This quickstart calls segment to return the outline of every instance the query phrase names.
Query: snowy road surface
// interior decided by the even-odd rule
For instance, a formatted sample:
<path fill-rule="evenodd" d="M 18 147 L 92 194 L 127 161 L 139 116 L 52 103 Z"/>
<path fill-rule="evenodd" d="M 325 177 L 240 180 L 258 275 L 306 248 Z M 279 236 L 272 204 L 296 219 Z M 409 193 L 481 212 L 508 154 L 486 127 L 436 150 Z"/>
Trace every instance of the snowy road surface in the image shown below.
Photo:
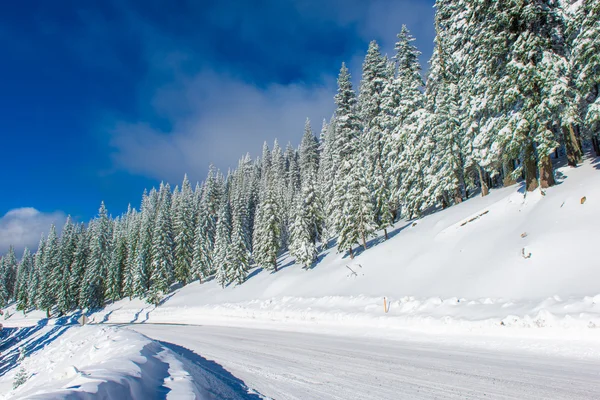
<path fill-rule="evenodd" d="M 462 347 L 453 347 L 412 342 L 392 341 L 361 337 L 342 337 L 314 334 L 207 326 L 133 325 L 127 327 L 172 347 L 177 352 L 183 347 L 209 360 L 213 360 L 231 374 L 262 394 L 278 400 L 291 399 L 506 399 L 600 399 L 600 361 L 570 359 L 532 353 L 514 353 Z"/>

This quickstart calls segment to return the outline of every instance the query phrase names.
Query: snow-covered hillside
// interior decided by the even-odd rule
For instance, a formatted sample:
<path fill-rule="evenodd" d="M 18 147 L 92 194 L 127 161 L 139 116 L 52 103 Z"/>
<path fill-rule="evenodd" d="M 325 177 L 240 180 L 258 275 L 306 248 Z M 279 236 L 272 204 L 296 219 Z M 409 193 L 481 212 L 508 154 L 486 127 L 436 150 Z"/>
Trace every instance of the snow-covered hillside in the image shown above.
<path fill-rule="evenodd" d="M 153 388 L 175 397 L 210 398 L 229 392 L 231 398 L 260 398 L 244 382 L 270 396 L 317 390 L 308 382 L 286 379 L 274 386 L 272 371 L 257 375 L 272 358 L 249 360 L 237 354 L 238 337 L 255 338 L 248 346 L 270 346 L 273 337 L 283 343 L 303 335 L 277 333 L 272 330 L 311 331 L 350 336 L 353 347 L 381 343 L 380 357 L 395 346 L 389 341 L 370 341 L 364 336 L 378 336 L 414 344 L 400 344 L 402 355 L 414 345 L 427 349 L 438 348 L 440 358 L 449 349 L 460 349 L 468 360 L 477 360 L 492 349 L 506 355 L 531 353 L 525 361 L 545 356 L 551 365 L 597 362 L 600 357 L 600 265 L 595 256 L 600 218 L 600 159 L 588 159 L 581 168 L 559 168 L 560 184 L 546 191 L 525 194 L 520 185 L 494 191 L 487 197 L 478 197 L 415 221 L 397 223 L 388 242 L 380 236 L 371 240 L 369 249 L 358 254 L 353 260 L 331 248 L 320 255 L 319 262 L 310 270 L 304 270 L 284 255 L 278 273 L 254 269 L 245 283 L 221 288 L 214 280 L 201 284 L 195 282 L 173 291 L 157 308 L 138 299 L 118 301 L 89 316 L 95 326 L 85 327 L 65 326 L 66 319 L 45 321 L 43 312 L 35 311 L 25 317 L 10 306 L 4 326 L 31 326 L 5 332 L 1 348 L 0 390 L 9 398 L 43 396 L 86 398 L 88 393 L 139 398 Z M 101 325 L 109 323 L 170 323 L 265 328 L 269 331 L 219 328 L 216 333 L 201 327 L 141 326 L 136 330 L 166 342 L 155 342 L 133 331 Z M 289 359 L 280 359 L 282 374 L 297 363 L 295 354 L 281 350 Z M 22 367 L 28 379 L 22 386 L 10 391 Z M 554 381 L 562 376 L 554 366 L 543 375 Z M 508 358 L 506 368 L 493 374 L 513 374 L 508 365 L 524 359 Z M 330 346 L 325 337 L 312 336 L 304 340 Z M 572 389 L 560 383 L 559 388 L 567 397 Z M 17 363 L 20 348 L 26 348 L 26 357 Z M 489 386 L 483 387 L 475 397 L 488 393 Z M 229 339 L 231 348 L 216 346 Z M 224 376 L 209 372 L 215 365 Z M 202 358 L 207 351 L 215 362 Z M 540 389 L 529 390 L 534 399 Z M 464 369 L 479 368 L 469 362 Z M 195 335 L 209 335 L 198 342 Z M 423 357 L 419 352 L 411 363 Z"/>
<path fill-rule="evenodd" d="M 332 248 L 323 253 L 312 270 L 305 270 L 284 256 L 280 263 L 280 271 L 276 273 L 255 269 L 245 283 L 222 288 L 214 281 L 201 284 L 194 282 L 174 292 L 158 307 L 150 306 L 139 300 L 117 302 L 92 316 L 98 322 L 171 322 L 197 324 L 240 324 L 257 326 L 272 325 L 282 328 L 287 324 L 316 327 L 329 325 L 336 329 L 342 324 L 358 328 L 372 325 L 427 330 L 441 327 L 445 330 L 504 329 L 511 327 L 540 327 L 577 328 L 583 332 L 600 325 L 600 262 L 595 254 L 599 242 L 600 208 L 600 159 L 588 159 L 583 166 L 576 168 L 563 167 L 558 170 L 560 184 L 543 192 L 525 193 L 521 185 L 496 190 L 486 197 L 478 197 L 415 221 L 397 223 L 388 242 L 380 236 L 370 241 L 370 248 L 352 259 Z"/>

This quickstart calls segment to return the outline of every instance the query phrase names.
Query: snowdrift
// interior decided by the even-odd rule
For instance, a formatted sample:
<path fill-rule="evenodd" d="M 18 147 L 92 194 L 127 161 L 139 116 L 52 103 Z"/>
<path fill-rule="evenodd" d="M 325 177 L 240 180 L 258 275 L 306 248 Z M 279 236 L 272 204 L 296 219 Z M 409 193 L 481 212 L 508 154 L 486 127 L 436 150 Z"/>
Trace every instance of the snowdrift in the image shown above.
<path fill-rule="evenodd" d="M 0 399 L 88 399 L 92 398 L 109 399 L 152 399 L 156 398 L 199 399 L 261 399 L 236 378 L 227 376 L 227 372 L 213 362 L 202 360 L 196 355 L 194 360 L 185 358 L 186 350 L 175 345 L 159 343 L 131 330 L 108 327 L 65 325 L 49 325 L 40 324 L 27 328 L 13 329 L 3 333 L 0 343 L 2 358 L 0 365 Z M 25 377 L 21 385 L 12 389 L 18 373 Z M 202 368 L 202 361 L 206 362 L 206 368 Z"/>

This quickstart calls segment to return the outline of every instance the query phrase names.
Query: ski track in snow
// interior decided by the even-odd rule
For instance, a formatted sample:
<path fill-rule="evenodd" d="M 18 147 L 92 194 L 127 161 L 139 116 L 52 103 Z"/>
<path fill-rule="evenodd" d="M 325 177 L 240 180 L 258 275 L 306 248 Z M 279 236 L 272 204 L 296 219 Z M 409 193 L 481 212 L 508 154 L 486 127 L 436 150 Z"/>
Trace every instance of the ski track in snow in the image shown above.
<path fill-rule="evenodd" d="M 214 361 L 264 395 L 280 400 L 311 399 L 515 399 L 587 399 L 600 398 L 600 360 L 580 360 L 562 357 L 525 353 L 514 353 L 409 341 L 369 340 L 359 337 L 339 337 L 309 333 L 299 333 L 225 327 L 191 326 L 132 325 L 128 327 L 162 343 L 167 347 L 174 344 Z"/>

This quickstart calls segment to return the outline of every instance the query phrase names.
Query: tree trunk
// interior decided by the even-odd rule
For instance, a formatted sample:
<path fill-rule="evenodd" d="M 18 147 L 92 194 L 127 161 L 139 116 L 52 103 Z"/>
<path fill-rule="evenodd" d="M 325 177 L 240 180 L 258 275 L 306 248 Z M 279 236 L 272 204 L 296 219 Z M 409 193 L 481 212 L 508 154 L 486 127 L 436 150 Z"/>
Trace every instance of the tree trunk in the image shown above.
<path fill-rule="evenodd" d="M 50 316 L 50 311 L 49 307 L 46 311 L 46 316 L 49 320 Z"/>
<path fill-rule="evenodd" d="M 553 166 L 549 155 L 548 155 L 541 158 L 539 164 L 539 169 L 540 185 L 542 189 L 544 189 L 555 185 L 556 183 L 554 175 Z"/>
<path fill-rule="evenodd" d="M 454 199 L 455 204 L 459 204 L 463 202 L 462 193 L 462 192 L 460 188 L 457 188 L 455 192 Z"/>
<path fill-rule="evenodd" d="M 384 228 L 384 232 L 385 240 L 388 240 L 389 238 L 387 230 L 387 228 Z"/>
<path fill-rule="evenodd" d="M 489 187 L 487 184 L 487 179 L 482 168 L 478 166 L 479 177 L 481 189 L 482 197 L 487 196 L 489 193 Z"/>
<path fill-rule="evenodd" d="M 580 146 L 578 141 L 575 135 L 572 125 L 567 126 L 569 127 L 563 127 L 563 133 L 566 151 L 567 155 L 567 159 L 568 165 L 572 167 L 576 167 L 578 163 L 582 162 L 582 154 Z"/>
<path fill-rule="evenodd" d="M 592 142 L 593 146 L 596 156 L 600 156 L 600 142 L 597 136 L 592 136 Z"/>
<path fill-rule="evenodd" d="M 366 238 L 364 234 L 364 232 L 361 234 L 362 238 L 363 246 L 365 250 L 368 248 L 367 245 Z"/>
<path fill-rule="evenodd" d="M 514 159 L 511 159 L 509 160 L 504 161 L 503 166 L 503 173 L 504 175 L 503 184 L 505 187 L 513 185 L 517 182 L 516 181 L 512 175 L 515 169 Z"/>
<path fill-rule="evenodd" d="M 350 258 L 353 259 L 354 259 L 354 254 L 351 246 L 349 249 Z"/>
<path fill-rule="evenodd" d="M 537 168 L 533 144 L 529 142 L 525 148 L 524 160 L 523 161 L 525 177 L 526 185 L 526 190 L 529 192 L 533 191 L 538 188 L 539 185 L 537 177 Z"/>
<path fill-rule="evenodd" d="M 447 200 L 447 196 L 445 192 L 441 197 L 442 210 L 443 209 L 445 209 L 449 207 L 449 201 Z"/>
<path fill-rule="evenodd" d="M 278 272 L 277 260 L 275 256 L 274 263 L 274 271 L 277 272 Z"/>

